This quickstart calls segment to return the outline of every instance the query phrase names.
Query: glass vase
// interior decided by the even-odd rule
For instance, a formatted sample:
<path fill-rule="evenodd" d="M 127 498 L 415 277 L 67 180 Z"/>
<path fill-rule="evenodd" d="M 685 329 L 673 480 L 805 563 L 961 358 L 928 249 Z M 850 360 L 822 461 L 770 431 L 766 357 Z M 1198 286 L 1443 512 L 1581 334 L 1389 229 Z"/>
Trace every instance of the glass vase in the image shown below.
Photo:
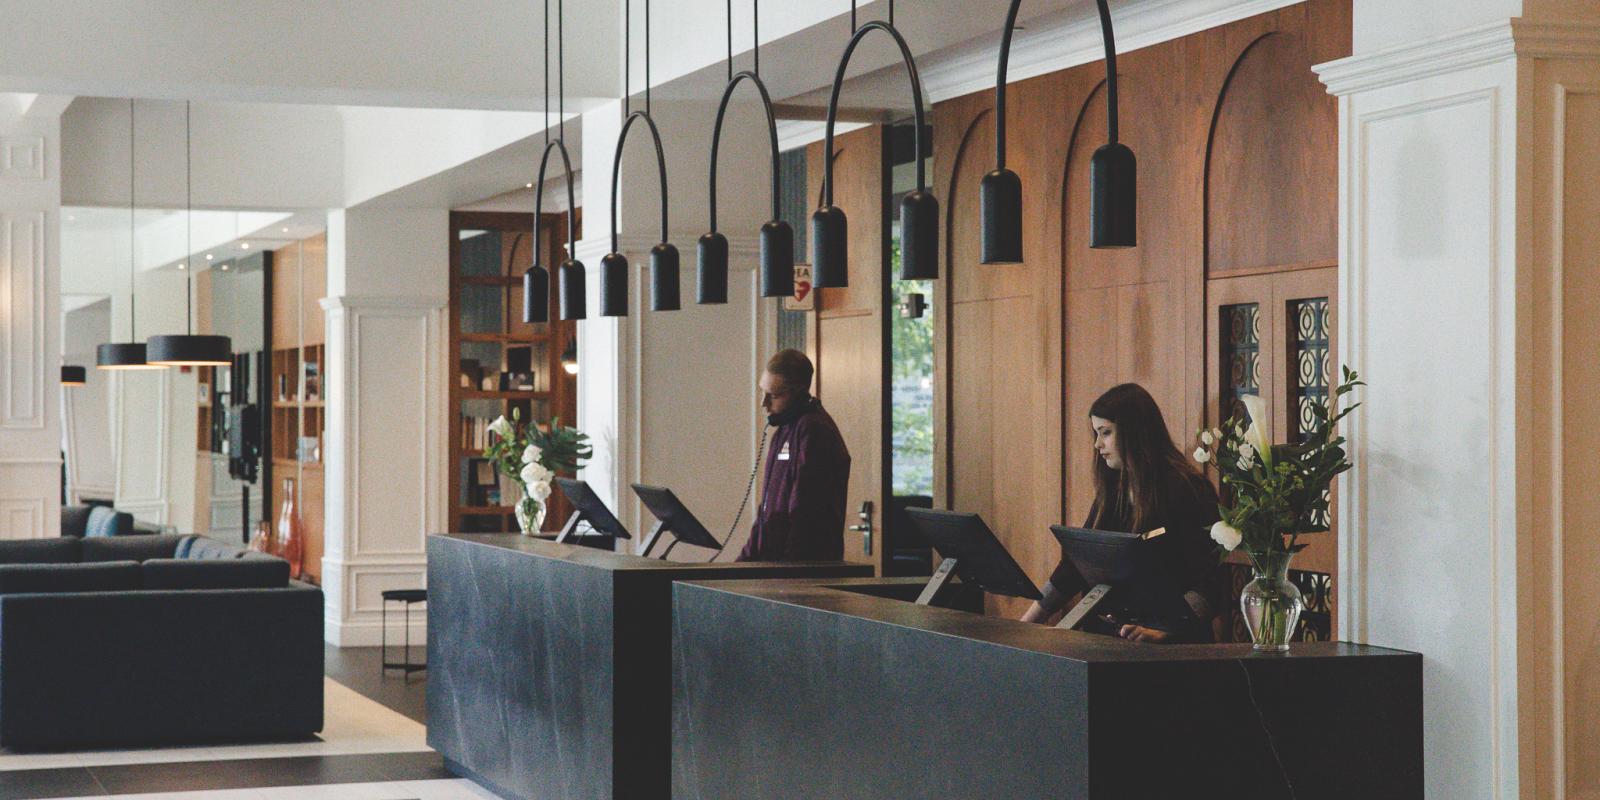
<path fill-rule="evenodd" d="M 298 507 L 294 479 L 286 478 L 283 482 L 283 491 L 284 499 L 280 512 L 278 524 L 278 534 L 273 544 L 277 555 L 289 562 L 291 580 L 296 580 L 301 576 L 304 544 L 304 530 Z"/>
<path fill-rule="evenodd" d="M 1304 606 L 1301 592 L 1287 576 L 1292 554 L 1284 552 L 1250 554 L 1254 578 L 1242 589 L 1240 603 L 1245 622 L 1251 634 L 1255 650 L 1261 652 L 1287 652 Z"/>
<path fill-rule="evenodd" d="M 524 495 L 516 506 L 516 518 L 521 532 L 525 535 L 537 535 L 540 531 L 546 514 L 544 505 L 530 497 L 524 491 Z"/>

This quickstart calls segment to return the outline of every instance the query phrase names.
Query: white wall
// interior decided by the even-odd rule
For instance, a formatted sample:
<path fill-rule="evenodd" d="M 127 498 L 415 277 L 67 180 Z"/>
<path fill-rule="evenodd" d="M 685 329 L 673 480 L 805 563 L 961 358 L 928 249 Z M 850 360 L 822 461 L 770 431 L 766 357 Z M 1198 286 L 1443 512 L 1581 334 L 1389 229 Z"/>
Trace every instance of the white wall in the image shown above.
<path fill-rule="evenodd" d="M 108 298 L 62 314 L 63 363 L 86 367 L 86 382 L 84 386 L 62 391 L 65 401 L 66 449 L 69 459 L 71 493 L 99 498 L 113 498 L 115 490 L 115 470 L 111 434 L 110 403 L 111 372 L 95 369 L 96 347 L 111 339 L 111 304 Z"/>

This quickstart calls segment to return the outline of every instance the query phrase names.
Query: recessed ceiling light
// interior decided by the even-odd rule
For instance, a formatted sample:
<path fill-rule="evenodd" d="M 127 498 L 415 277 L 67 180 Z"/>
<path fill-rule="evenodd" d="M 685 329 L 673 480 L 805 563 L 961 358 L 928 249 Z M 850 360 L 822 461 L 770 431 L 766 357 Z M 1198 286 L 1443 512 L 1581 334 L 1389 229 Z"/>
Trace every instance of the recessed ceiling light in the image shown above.
<path fill-rule="evenodd" d="M 243 242 L 245 243 L 241 243 L 240 248 L 242 250 L 248 250 L 250 246 L 248 242 Z"/>
<path fill-rule="evenodd" d="M 71 215 L 67 216 L 67 222 L 71 222 L 75 221 L 75 216 Z"/>
<path fill-rule="evenodd" d="M 230 268 L 230 264 L 226 262 L 220 265 L 221 271 L 228 272 Z"/>
<path fill-rule="evenodd" d="M 213 255 L 209 253 L 205 255 L 205 260 L 209 261 L 213 260 Z"/>
<path fill-rule="evenodd" d="M 183 262 L 179 262 L 177 265 L 177 270 L 185 270 L 187 265 Z"/>
<path fill-rule="evenodd" d="M 525 184 L 525 188 L 533 188 L 534 184 L 531 182 Z"/>
<path fill-rule="evenodd" d="M 288 227 L 281 227 L 281 232 L 286 233 L 290 232 Z"/>

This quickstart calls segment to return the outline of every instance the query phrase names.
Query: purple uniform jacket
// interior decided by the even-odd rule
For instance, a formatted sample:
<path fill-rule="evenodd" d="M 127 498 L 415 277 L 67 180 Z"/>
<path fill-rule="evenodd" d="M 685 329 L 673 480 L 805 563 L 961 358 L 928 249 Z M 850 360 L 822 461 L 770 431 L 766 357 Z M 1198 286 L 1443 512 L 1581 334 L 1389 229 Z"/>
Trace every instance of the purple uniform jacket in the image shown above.
<path fill-rule="evenodd" d="M 832 418 L 818 404 L 794 421 L 778 427 L 769 444 L 759 508 L 748 542 L 739 557 L 739 561 L 790 561 L 843 560 L 843 533 L 850 455 Z"/>

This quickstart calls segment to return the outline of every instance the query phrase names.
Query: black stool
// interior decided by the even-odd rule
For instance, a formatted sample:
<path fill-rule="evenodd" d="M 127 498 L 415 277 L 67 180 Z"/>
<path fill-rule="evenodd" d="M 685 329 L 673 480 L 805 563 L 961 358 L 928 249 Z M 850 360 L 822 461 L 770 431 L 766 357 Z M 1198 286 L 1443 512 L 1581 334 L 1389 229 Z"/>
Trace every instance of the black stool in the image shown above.
<path fill-rule="evenodd" d="M 421 671 L 427 668 L 426 663 L 412 663 L 410 659 L 409 630 L 409 617 L 411 604 L 427 601 L 427 593 L 425 589 L 401 589 L 381 591 L 382 602 L 381 611 L 382 624 L 381 645 L 382 671 L 393 669 L 403 670 L 405 678 L 415 671 Z M 400 662 L 392 662 L 388 660 L 387 642 L 387 606 L 388 602 L 400 602 L 404 605 L 405 619 L 405 631 L 404 660 Z"/>

